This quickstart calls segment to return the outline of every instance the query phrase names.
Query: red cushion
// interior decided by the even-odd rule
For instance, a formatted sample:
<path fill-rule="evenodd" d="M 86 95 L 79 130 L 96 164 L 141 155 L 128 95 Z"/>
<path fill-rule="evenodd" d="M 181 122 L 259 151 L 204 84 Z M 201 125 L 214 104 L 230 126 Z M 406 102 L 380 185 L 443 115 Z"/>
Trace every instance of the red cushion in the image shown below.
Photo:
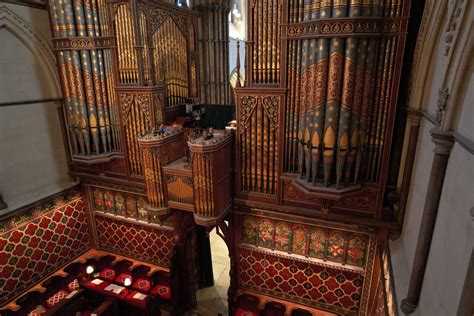
<path fill-rule="evenodd" d="M 39 305 L 29 313 L 28 314 L 27 316 L 39 316 L 43 313 L 47 311 L 46 310 L 43 306 Z"/>
<path fill-rule="evenodd" d="M 147 299 L 148 295 L 145 294 L 134 290 L 131 290 L 127 296 L 126 296 L 125 300 L 129 303 L 143 310 L 146 310 L 147 308 Z M 141 294 L 146 296 L 142 299 L 141 300 L 133 297 L 137 294 Z"/>
<path fill-rule="evenodd" d="M 132 288 L 133 288 L 142 292 L 149 292 L 151 287 L 150 281 L 146 279 L 142 279 L 138 278 L 140 279 L 136 279 L 134 283 L 132 284 Z"/>
<path fill-rule="evenodd" d="M 68 289 L 69 291 L 73 291 L 79 288 L 79 283 L 78 279 L 75 279 L 68 284 Z"/>
<path fill-rule="evenodd" d="M 133 281 L 132 276 L 128 274 L 123 273 L 119 275 L 115 280 L 115 282 L 119 284 L 124 285 L 124 279 L 128 277 L 133 283 Z"/>
<path fill-rule="evenodd" d="M 129 293 L 130 292 L 127 288 L 123 289 L 120 293 L 115 293 L 111 291 L 105 290 L 111 283 L 104 281 L 103 282 L 99 284 L 95 284 L 91 281 L 84 284 L 84 287 L 97 293 L 99 293 L 103 295 L 108 295 L 117 297 L 121 299 L 125 298 Z"/>
<path fill-rule="evenodd" d="M 69 294 L 68 293 L 68 292 L 64 290 L 61 290 L 59 291 L 49 298 L 47 299 L 46 304 L 47 306 L 51 308 L 52 307 L 56 304 L 62 299 Z"/>
<path fill-rule="evenodd" d="M 100 278 L 108 281 L 113 282 L 115 278 L 115 271 L 112 269 L 106 268 L 100 272 L 99 275 Z"/>
<path fill-rule="evenodd" d="M 169 300 L 170 300 L 171 296 L 170 289 L 169 287 L 164 285 L 158 284 L 152 289 L 151 294 L 155 295 L 159 295 L 162 299 Z"/>
<path fill-rule="evenodd" d="M 258 315 L 250 311 L 238 308 L 235 312 L 235 316 L 256 316 Z"/>

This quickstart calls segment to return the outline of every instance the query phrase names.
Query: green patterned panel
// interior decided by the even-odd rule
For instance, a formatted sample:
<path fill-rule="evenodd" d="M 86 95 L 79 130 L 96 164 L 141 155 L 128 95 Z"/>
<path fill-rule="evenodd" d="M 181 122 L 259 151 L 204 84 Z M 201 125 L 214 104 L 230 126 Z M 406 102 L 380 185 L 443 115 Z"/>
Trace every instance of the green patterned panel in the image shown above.
<path fill-rule="evenodd" d="M 249 216 L 245 216 L 243 219 L 242 232 L 242 242 L 245 243 L 255 245 L 257 244 L 257 219 Z"/>
<path fill-rule="evenodd" d="M 119 193 L 117 193 L 115 197 L 115 202 L 116 214 L 124 216 L 125 214 L 125 199 L 123 195 Z"/>
<path fill-rule="evenodd" d="M 295 225 L 293 229 L 293 234 L 292 251 L 293 253 L 302 255 L 306 255 L 306 230 L 304 226 L 300 225 Z"/>
<path fill-rule="evenodd" d="M 107 212 L 114 213 L 114 197 L 111 191 L 106 191 L 104 194 L 105 207 L 105 211 Z"/>
<path fill-rule="evenodd" d="M 272 220 L 264 219 L 259 222 L 258 227 L 258 246 L 264 247 L 267 248 L 271 248 L 272 246 L 273 230 L 273 225 L 271 221 Z"/>
<path fill-rule="evenodd" d="M 96 211 L 104 211 L 104 196 L 101 190 L 97 189 L 95 189 L 93 193 L 93 199 L 94 207 Z"/>
<path fill-rule="evenodd" d="M 324 259 L 325 255 L 326 247 L 326 237 L 328 230 L 320 227 L 313 227 L 312 230 L 311 234 L 310 247 L 310 256 L 316 258 L 320 259 Z"/>
<path fill-rule="evenodd" d="M 329 261 L 338 262 L 343 262 L 344 246 L 345 242 L 343 234 L 340 232 L 335 231 L 331 231 L 330 234 L 329 238 L 329 242 L 327 256 Z"/>
<path fill-rule="evenodd" d="M 347 259 L 346 257 L 347 264 L 363 267 L 365 264 L 367 252 L 367 248 L 368 240 L 367 236 L 355 234 L 348 240 L 347 253 Z"/>
<path fill-rule="evenodd" d="M 275 249 L 286 252 L 290 252 L 290 246 L 292 234 L 291 225 L 287 222 L 283 222 L 279 221 L 275 223 Z"/>
<path fill-rule="evenodd" d="M 130 217 L 136 217 L 137 215 L 137 204 L 135 198 L 132 196 L 128 196 L 127 199 L 127 216 Z"/>

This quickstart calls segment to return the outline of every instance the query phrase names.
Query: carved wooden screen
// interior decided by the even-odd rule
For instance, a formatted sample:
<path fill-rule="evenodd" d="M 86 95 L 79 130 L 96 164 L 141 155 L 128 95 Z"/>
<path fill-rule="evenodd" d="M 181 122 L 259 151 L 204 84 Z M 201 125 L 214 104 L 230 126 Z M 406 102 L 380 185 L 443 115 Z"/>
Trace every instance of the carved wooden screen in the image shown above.
<path fill-rule="evenodd" d="M 279 96 L 248 95 L 240 98 L 240 127 L 239 131 L 240 147 L 240 184 L 241 190 L 275 195 L 277 186 L 279 148 L 278 144 L 279 130 L 279 108 L 281 100 Z"/>
<path fill-rule="evenodd" d="M 110 49 L 113 45 L 113 39 L 110 33 L 108 17 L 104 0 L 90 0 L 87 5 L 74 5 L 73 0 L 59 1 L 48 1 L 53 33 L 53 45 L 56 50 L 64 100 L 64 106 L 73 161 L 90 161 L 107 159 L 115 152 L 121 151 L 121 141 L 116 100 L 114 88 L 115 86 Z"/>

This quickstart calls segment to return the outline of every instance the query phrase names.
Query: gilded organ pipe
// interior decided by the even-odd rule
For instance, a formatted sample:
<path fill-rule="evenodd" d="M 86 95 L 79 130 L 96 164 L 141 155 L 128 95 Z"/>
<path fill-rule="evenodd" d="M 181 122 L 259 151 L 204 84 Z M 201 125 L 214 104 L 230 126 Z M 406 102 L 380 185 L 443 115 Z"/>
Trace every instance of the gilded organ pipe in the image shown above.
<path fill-rule="evenodd" d="M 110 64 L 105 61 L 104 56 L 112 44 L 111 39 L 101 31 L 107 29 L 107 18 L 102 0 L 74 0 L 60 1 L 50 0 L 48 4 L 52 25 L 54 48 L 57 52 L 58 64 L 65 103 L 69 136 L 73 160 L 83 160 L 108 159 L 113 152 L 119 151 L 120 135 L 112 132 L 110 108 L 115 106 L 110 96 L 114 94 L 113 87 L 109 82 L 112 69 Z M 90 39 L 97 39 L 95 43 Z"/>

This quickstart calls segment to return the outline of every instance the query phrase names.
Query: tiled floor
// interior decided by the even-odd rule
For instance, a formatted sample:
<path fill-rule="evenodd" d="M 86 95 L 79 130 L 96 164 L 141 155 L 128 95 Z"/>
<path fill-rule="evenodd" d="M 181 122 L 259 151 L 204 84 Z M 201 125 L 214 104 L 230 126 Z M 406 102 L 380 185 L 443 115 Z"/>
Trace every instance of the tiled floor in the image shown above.
<path fill-rule="evenodd" d="M 227 302 L 227 293 L 230 283 L 229 271 L 230 267 L 230 260 L 228 256 L 228 249 L 221 237 L 217 236 L 215 229 L 208 235 L 210 236 L 213 270 L 214 279 L 215 283 L 213 287 L 198 290 L 196 294 L 198 308 L 193 312 L 189 314 L 191 315 L 216 316 L 219 312 L 223 315 L 228 315 Z"/>

